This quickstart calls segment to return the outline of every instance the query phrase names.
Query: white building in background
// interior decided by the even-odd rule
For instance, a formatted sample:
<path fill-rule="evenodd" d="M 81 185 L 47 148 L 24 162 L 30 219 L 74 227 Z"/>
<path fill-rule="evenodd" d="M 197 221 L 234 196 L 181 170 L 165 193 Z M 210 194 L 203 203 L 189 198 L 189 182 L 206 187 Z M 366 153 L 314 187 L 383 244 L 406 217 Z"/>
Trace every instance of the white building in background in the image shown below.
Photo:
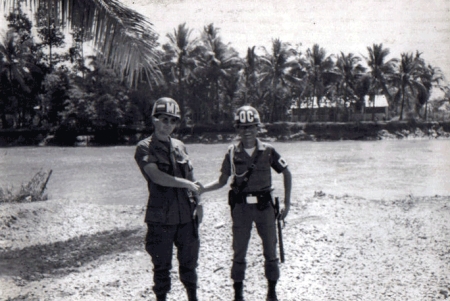
<path fill-rule="evenodd" d="M 380 121 L 389 119 L 388 102 L 385 95 L 375 95 L 374 102 L 370 101 L 370 95 L 365 95 L 364 100 L 365 106 L 364 113 L 355 110 L 353 104 L 346 103 L 347 110 L 346 113 L 333 111 L 336 109 L 336 102 L 333 102 L 325 97 L 323 97 L 319 100 L 320 106 L 318 104 L 317 98 L 315 97 L 310 98 L 308 102 L 302 102 L 300 105 L 296 104 L 292 106 L 290 111 L 292 115 L 291 121 L 299 121 L 303 122 L 309 120 L 309 122 L 341 122 L 364 121 Z"/>
<path fill-rule="evenodd" d="M 365 102 L 365 106 L 366 108 L 374 106 L 375 107 L 388 107 L 388 103 L 387 99 L 385 95 L 375 95 L 375 99 L 374 104 L 370 101 L 370 97 L 369 95 L 365 95 L 364 98 Z"/>

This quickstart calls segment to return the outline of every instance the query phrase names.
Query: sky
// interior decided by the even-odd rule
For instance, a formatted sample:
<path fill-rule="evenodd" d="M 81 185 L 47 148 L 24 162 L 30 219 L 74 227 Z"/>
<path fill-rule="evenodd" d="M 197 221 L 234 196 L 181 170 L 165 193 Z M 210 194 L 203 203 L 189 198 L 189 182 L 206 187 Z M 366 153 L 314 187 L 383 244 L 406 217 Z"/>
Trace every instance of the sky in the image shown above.
<path fill-rule="evenodd" d="M 193 35 L 198 35 L 206 25 L 213 23 L 216 28 L 220 28 L 220 32 L 223 42 L 228 43 L 238 51 L 241 57 L 245 57 L 247 48 L 253 46 L 264 47 L 270 51 L 272 40 L 276 38 L 298 47 L 303 53 L 317 43 L 326 50 L 327 54 L 352 53 L 361 56 L 367 56 L 367 47 L 382 43 L 384 47 L 389 48 L 391 53 L 388 58 L 400 57 L 400 53 L 420 52 L 427 63 L 442 70 L 448 82 L 450 82 L 450 0 L 292 0 L 125 0 L 119 0 L 124 4 L 146 16 L 153 23 L 155 31 L 160 35 L 160 44 L 167 43 L 166 33 L 170 33 L 181 24 L 186 22 L 187 26 L 195 31 Z"/>
<path fill-rule="evenodd" d="M 326 50 L 327 54 L 352 53 L 359 56 L 367 56 L 367 47 L 381 43 L 390 50 L 390 58 L 399 58 L 401 53 L 414 53 L 418 50 L 427 63 L 440 68 L 450 84 L 450 0 L 298 0 L 122 0 L 118 0 L 147 17 L 153 25 L 154 30 L 160 35 L 159 41 L 162 45 L 168 41 L 166 35 L 183 23 L 193 30 L 193 36 L 199 36 L 204 27 L 211 23 L 218 29 L 224 43 L 228 43 L 238 51 L 241 57 L 246 57 L 247 48 L 255 46 L 264 47 L 270 51 L 273 38 L 278 38 L 283 42 L 288 42 L 303 53 L 317 43 Z M 1 28 L 6 27 L 5 21 L 0 19 Z"/>

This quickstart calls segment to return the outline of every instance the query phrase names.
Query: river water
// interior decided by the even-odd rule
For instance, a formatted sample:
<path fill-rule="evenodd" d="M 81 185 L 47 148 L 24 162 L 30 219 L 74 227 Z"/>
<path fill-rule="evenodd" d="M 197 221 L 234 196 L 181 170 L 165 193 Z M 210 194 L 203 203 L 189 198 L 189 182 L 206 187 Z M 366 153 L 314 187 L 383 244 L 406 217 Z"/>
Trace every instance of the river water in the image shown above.
<path fill-rule="evenodd" d="M 347 195 L 369 199 L 383 199 L 387 200 L 401 198 L 411 195 L 417 196 L 450 195 L 450 140 L 392 140 L 388 141 L 356 141 L 272 143 L 280 154 L 285 158 L 293 175 L 293 188 L 292 195 L 293 201 L 312 196 L 318 191 L 338 196 Z M 117 147 L 18 147 L 0 149 L 0 186 L 17 188 L 40 170 L 54 170 L 46 190 L 49 198 L 73 199 L 102 204 L 122 204 L 145 205 L 147 197 L 146 184 L 133 158 L 135 148 L 131 146 L 119 146 Z M 216 179 L 219 175 L 220 166 L 228 144 L 189 144 L 187 147 L 193 162 L 197 179 L 205 183 Z M 204 195 L 205 199 L 225 199 L 227 187 Z M 282 176 L 273 172 L 273 180 L 276 194 L 282 196 Z"/>

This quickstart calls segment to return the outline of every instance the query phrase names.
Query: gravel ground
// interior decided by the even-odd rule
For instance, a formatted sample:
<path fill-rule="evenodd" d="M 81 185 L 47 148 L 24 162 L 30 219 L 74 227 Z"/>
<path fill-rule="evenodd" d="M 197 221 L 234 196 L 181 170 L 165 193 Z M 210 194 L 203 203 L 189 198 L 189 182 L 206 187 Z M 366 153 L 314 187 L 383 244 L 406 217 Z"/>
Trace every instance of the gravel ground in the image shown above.
<path fill-rule="evenodd" d="M 282 264 L 278 292 L 280 301 L 322 300 L 418 300 L 442 300 L 450 298 L 450 197 L 407 197 L 395 201 L 371 200 L 346 196 L 336 196 L 318 192 L 309 198 L 294 201 L 284 229 L 284 243 L 287 261 Z M 146 226 L 143 222 L 145 208 L 140 206 L 114 206 L 96 205 L 75 201 L 54 199 L 44 202 L 20 204 L 0 204 L 0 300 L 153 300 L 151 263 L 143 244 Z M 231 261 L 231 231 L 230 216 L 225 199 L 212 200 L 204 197 L 205 216 L 200 229 L 201 249 L 199 268 L 199 300 L 232 300 L 232 283 L 229 277 Z M 245 291 L 247 301 L 263 301 L 267 286 L 263 273 L 263 260 L 259 239 L 254 229 L 248 255 L 248 269 Z M 168 297 L 169 301 L 188 300 L 177 276 L 177 263 L 174 259 L 172 290 Z"/>

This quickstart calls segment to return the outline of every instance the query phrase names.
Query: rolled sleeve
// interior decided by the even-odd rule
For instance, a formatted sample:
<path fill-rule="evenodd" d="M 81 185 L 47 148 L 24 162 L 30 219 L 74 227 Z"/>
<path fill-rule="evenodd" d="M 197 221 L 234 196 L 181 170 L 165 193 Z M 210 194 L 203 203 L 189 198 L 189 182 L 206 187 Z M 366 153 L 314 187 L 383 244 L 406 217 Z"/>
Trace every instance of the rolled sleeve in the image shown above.
<path fill-rule="evenodd" d="M 231 171 L 230 158 L 230 154 L 231 153 L 227 152 L 222 163 L 221 170 L 220 170 L 222 174 L 229 176 L 231 176 Z"/>
<path fill-rule="evenodd" d="M 278 173 L 280 173 L 284 171 L 288 166 L 288 165 L 285 159 L 281 157 L 281 155 L 273 148 L 272 147 L 272 152 L 271 159 L 272 157 L 271 167 Z"/>

